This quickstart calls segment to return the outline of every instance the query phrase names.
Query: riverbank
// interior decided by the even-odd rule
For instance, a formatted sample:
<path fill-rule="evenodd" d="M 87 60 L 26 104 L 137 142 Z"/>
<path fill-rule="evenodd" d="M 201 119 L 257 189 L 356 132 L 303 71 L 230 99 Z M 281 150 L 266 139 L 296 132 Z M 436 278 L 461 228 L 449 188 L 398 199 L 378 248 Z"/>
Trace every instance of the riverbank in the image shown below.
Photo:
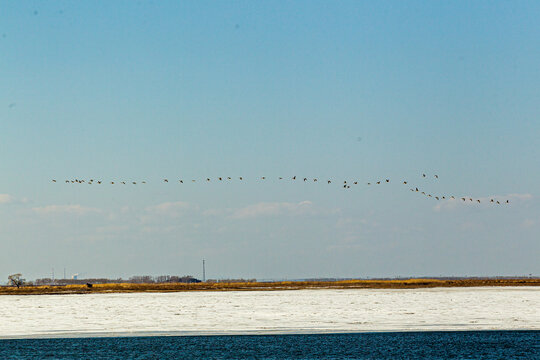
<path fill-rule="evenodd" d="M 0 287 L 0 295 L 80 294 L 93 293 L 122 293 L 145 292 L 173 292 L 196 291 L 219 291 L 290 290 L 313 289 L 395 289 L 467 287 L 492 287 L 525 286 L 540 286 L 540 278 L 514 278 L 510 279 L 484 278 L 446 280 L 432 279 L 364 280 L 320 281 L 292 281 L 270 282 L 240 282 L 229 283 L 225 282 L 213 283 L 194 283 L 190 284 L 180 283 L 142 284 L 124 283 L 94 284 L 90 286 L 84 285 L 46 286 Z"/>

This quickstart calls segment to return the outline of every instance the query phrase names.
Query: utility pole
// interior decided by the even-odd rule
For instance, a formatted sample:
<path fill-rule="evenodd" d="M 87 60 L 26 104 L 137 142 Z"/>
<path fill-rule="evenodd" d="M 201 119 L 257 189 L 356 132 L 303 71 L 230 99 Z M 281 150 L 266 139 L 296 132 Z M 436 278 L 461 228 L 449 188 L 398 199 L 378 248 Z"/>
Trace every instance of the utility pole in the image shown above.
<path fill-rule="evenodd" d="M 203 270 L 203 282 L 207 281 L 206 280 L 205 275 L 205 259 L 202 260 Z"/>

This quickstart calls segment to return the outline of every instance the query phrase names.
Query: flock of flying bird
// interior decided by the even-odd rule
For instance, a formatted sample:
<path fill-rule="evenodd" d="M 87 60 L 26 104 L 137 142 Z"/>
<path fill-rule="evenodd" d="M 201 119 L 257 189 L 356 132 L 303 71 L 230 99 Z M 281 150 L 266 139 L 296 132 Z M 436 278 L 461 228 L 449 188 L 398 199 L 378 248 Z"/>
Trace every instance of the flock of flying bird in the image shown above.
<path fill-rule="evenodd" d="M 107 184 L 113 185 L 117 184 L 124 185 L 128 184 L 135 185 L 148 183 L 145 181 L 113 181 L 107 182 L 100 180 L 89 179 L 89 181 L 77 179 L 65 180 L 65 183 L 70 184 L 98 184 L 96 185 Z M 439 200 L 456 200 L 460 199 L 464 202 L 468 201 L 475 203 L 481 203 L 481 199 L 474 199 L 471 197 L 460 197 L 441 195 L 435 195 L 429 194 L 415 186 L 414 188 L 410 188 L 410 191 L 419 193 L 427 197 Z M 337 182 L 343 189 L 349 189 L 353 186 L 358 185 L 359 181 L 345 181 L 341 182 Z M 319 179 L 315 178 L 311 179 L 294 176 L 289 179 L 293 181 L 314 182 L 319 182 Z M 390 178 L 373 182 L 366 182 L 367 186 L 390 183 Z M 488 203 L 499 204 L 504 203 L 509 204 L 509 200 L 502 201 L 492 198 L 491 198 Z M 216 181 L 230 181 L 234 179 L 231 177 L 219 177 L 213 180 Z M 211 182 L 212 178 L 207 178 L 200 181 L 202 182 Z M 196 183 L 197 179 L 191 179 L 191 181 L 187 180 L 184 182 L 189 182 Z M 332 184 L 334 180 L 325 180 L 327 184 Z M 268 178 L 264 176 L 257 179 L 261 180 L 265 180 Z M 244 177 L 238 177 L 238 181 L 244 181 Z M 169 179 L 163 179 L 163 183 L 169 183 Z M 402 181 L 402 185 L 407 185 L 409 181 Z M 286 180 L 289 178 L 279 177 L 278 180 Z M 183 184 L 184 180 L 180 179 L 176 182 Z M 52 183 L 57 183 L 57 179 L 52 179 Z M 427 174 L 422 174 L 423 179 L 427 177 Z M 433 178 L 438 179 L 438 175 L 433 175 Z"/>

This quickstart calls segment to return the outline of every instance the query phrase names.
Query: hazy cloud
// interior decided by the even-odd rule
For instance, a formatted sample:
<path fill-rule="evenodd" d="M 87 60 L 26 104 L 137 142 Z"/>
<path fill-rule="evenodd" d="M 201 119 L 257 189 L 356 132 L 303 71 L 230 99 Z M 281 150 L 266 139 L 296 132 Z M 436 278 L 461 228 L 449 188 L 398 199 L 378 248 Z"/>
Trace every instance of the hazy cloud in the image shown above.
<path fill-rule="evenodd" d="M 202 215 L 207 216 L 223 216 L 229 214 L 235 210 L 229 208 L 225 208 L 223 209 L 208 209 L 203 211 L 202 214 Z"/>
<path fill-rule="evenodd" d="M 178 201 L 176 202 L 167 202 L 152 206 L 146 208 L 146 212 L 157 215 L 164 215 L 174 217 L 181 215 L 188 210 L 197 210 L 197 206 L 193 206 L 187 202 Z"/>
<path fill-rule="evenodd" d="M 230 217 L 234 219 L 242 219 L 259 217 L 283 215 L 295 216 L 309 213 L 313 214 L 317 212 L 311 201 L 303 201 L 298 203 L 282 202 L 263 202 L 247 206 L 233 211 Z"/>
<path fill-rule="evenodd" d="M 15 198 L 12 196 L 8 194 L 0 194 L 0 204 L 6 204 L 11 203 L 15 201 Z"/>
<path fill-rule="evenodd" d="M 29 202 L 29 199 L 25 198 L 17 198 L 11 195 L 7 194 L 0 194 L 0 204 L 24 204 Z"/>
<path fill-rule="evenodd" d="M 32 208 L 32 211 L 40 215 L 65 214 L 85 215 L 92 213 L 101 213 L 101 210 L 96 208 L 86 207 L 79 205 L 49 205 L 42 207 L 36 207 Z"/>
<path fill-rule="evenodd" d="M 345 217 L 343 218 L 339 218 L 336 223 L 336 227 L 339 229 L 349 228 L 357 226 L 362 226 L 368 225 L 373 227 L 378 225 L 377 221 L 369 220 L 366 218 L 359 218 Z"/>
<path fill-rule="evenodd" d="M 521 227 L 525 228 L 529 228 L 535 226 L 538 222 L 537 220 L 528 218 L 528 219 L 523 220 L 521 224 Z"/>

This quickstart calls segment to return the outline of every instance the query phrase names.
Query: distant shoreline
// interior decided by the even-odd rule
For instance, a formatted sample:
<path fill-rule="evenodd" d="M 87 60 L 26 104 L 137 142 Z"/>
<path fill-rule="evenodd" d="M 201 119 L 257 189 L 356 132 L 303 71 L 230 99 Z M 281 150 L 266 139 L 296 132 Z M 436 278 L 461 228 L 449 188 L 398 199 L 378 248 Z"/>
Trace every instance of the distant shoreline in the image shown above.
<path fill-rule="evenodd" d="M 189 284 L 181 283 L 153 283 L 145 284 L 121 283 L 93 284 L 90 288 L 86 285 L 44 286 L 24 286 L 19 288 L 6 286 L 0 287 L 0 295 L 37 295 L 72 294 L 119 293 L 162 292 L 209 291 L 264 291 L 318 289 L 402 289 L 476 287 L 540 286 L 540 278 L 518 278 L 506 279 L 488 278 L 449 280 L 412 278 L 414 279 L 394 280 L 351 280 L 329 281 L 291 281 L 269 282 L 239 282 L 193 283 Z"/>

